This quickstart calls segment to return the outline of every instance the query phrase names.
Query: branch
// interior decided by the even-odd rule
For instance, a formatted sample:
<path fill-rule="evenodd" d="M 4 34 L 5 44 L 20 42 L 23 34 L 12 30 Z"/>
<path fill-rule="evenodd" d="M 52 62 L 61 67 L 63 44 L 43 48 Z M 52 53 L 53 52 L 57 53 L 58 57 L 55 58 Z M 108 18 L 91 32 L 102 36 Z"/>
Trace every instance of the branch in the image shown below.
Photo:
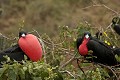
<path fill-rule="evenodd" d="M 46 62 L 46 55 L 44 42 L 43 42 L 41 37 L 39 33 L 34 29 L 34 33 L 35 31 L 39 37 L 40 38 L 38 38 L 42 46 L 44 58 L 45 64 Z"/>
<path fill-rule="evenodd" d="M 0 34 L 0 38 L 2 36 L 3 38 L 13 41 L 11 40 L 16 40 L 16 37 L 11 39 L 7 37 L 1 33 Z"/>
<path fill-rule="evenodd" d="M 83 69 L 80 67 L 79 63 L 79 59 L 77 59 L 77 64 L 79 68 L 83 73 L 86 77 L 85 71 L 84 73 Z"/>
<path fill-rule="evenodd" d="M 110 70 L 114 75 L 116 79 L 117 80 L 119 80 L 116 74 L 110 66 L 107 66 L 103 64 L 97 63 L 97 64 L 106 68 Z"/>
<path fill-rule="evenodd" d="M 75 77 L 72 73 L 67 70 L 63 71 L 58 71 L 62 73 L 67 73 L 75 79 Z"/>
<path fill-rule="evenodd" d="M 73 57 L 64 64 L 60 66 L 60 69 L 66 66 L 75 59 L 76 53 Z"/>
<path fill-rule="evenodd" d="M 93 5 L 82 8 L 80 9 L 87 9 L 93 7 L 104 7 L 109 10 L 115 13 L 115 14 L 119 15 L 120 14 L 116 11 L 107 6 L 103 4 L 99 5 L 100 4 L 96 4 L 94 5 L 93 3 Z"/>

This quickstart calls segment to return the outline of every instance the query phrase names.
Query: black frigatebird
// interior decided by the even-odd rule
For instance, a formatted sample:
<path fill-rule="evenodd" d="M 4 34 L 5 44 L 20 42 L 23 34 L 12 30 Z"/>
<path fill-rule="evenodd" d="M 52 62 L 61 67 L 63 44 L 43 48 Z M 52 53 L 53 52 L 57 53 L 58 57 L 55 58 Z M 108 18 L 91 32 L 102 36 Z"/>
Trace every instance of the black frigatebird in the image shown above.
<path fill-rule="evenodd" d="M 103 42 L 91 36 L 92 35 L 88 32 L 85 32 L 83 36 L 79 38 L 78 38 L 76 42 L 77 42 L 77 48 L 79 52 L 79 54 L 85 57 L 85 59 L 86 59 L 93 62 L 100 63 L 106 65 L 113 66 L 118 64 L 117 59 L 116 61 L 115 55 L 111 48 L 108 46 Z M 91 50 L 93 51 L 91 58 L 87 59 L 87 57 L 90 57 L 91 53 L 89 56 L 88 51 Z"/>
<path fill-rule="evenodd" d="M 10 59 L 18 61 L 20 61 L 24 60 L 24 56 L 25 54 L 28 58 L 29 59 L 33 61 L 37 61 L 41 59 L 42 57 L 42 47 L 36 36 L 35 36 L 32 34 L 27 34 L 26 32 L 22 31 L 19 33 L 19 37 L 18 44 L 15 45 L 9 48 L 4 50 L 1 52 L 0 53 L 0 62 L 5 61 L 7 60 L 3 57 L 7 55 L 9 58 L 10 56 Z"/>

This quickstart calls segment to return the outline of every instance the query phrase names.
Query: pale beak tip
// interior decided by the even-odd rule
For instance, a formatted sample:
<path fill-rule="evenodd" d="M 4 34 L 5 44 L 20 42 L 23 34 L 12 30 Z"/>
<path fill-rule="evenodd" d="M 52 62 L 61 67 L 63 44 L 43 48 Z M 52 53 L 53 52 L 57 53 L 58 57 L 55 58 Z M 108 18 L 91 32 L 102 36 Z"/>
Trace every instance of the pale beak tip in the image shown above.
<path fill-rule="evenodd" d="M 20 36 L 24 37 L 27 35 L 23 34 Z"/>

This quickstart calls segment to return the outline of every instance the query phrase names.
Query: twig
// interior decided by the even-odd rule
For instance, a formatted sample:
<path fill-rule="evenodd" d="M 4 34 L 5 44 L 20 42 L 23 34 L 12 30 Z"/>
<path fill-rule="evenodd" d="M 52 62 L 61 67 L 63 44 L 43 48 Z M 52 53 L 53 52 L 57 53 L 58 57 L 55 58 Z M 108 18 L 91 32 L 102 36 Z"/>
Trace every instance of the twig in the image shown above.
<path fill-rule="evenodd" d="M 58 71 L 62 73 L 67 73 L 75 79 L 75 77 L 70 71 L 66 70 L 64 71 Z"/>
<path fill-rule="evenodd" d="M 1 36 L 6 39 L 11 40 L 16 40 L 16 37 L 12 39 L 11 39 L 7 37 L 1 33 L 0 32 L 0 36 Z"/>
<path fill-rule="evenodd" d="M 102 6 L 111 11 L 117 14 L 117 15 L 120 14 L 116 11 L 107 6 L 103 4 L 102 5 Z"/>
<path fill-rule="evenodd" d="M 60 69 L 66 66 L 71 62 L 73 61 L 76 55 L 76 53 L 74 56 L 65 63 L 62 65 L 61 65 L 59 69 Z"/>
<path fill-rule="evenodd" d="M 34 33 L 35 31 L 39 37 L 40 38 L 38 38 L 42 46 L 44 58 L 45 64 L 46 62 L 46 55 L 44 43 L 42 40 L 42 39 L 39 33 L 34 29 Z"/>
<path fill-rule="evenodd" d="M 93 7 L 104 7 L 109 10 L 113 12 L 118 15 L 119 13 L 116 11 L 103 4 L 99 5 L 101 4 L 96 4 L 94 5 L 93 5 L 82 8 L 80 9 L 87 9 Z"/>
<path fill-rule="evenodd" d="M 120 65 L 120 64 L 118 64 L 110 67 L 113 67 L 111 68 L 115 67 L 119 67 Z"/>
<path fill-rule="evenodd" d="M 119 80 L 116 74 L 110 66 L 107 66 L 103 64 L 97 63 L 97 64 L 106 68 L 110 70 L 114 75 L 116 79 L 117 80 Z"/>
<path fill-rule="evenodd" d="M 77 64 L 79 68 L 83 73 L 86 77 L 85 71 L 84 73 L 83 69 L 80 67 L 79 63 L 79 59 L 77 59 Z"/>
<path fill-rule="evenodd" d="M 114 32 L 112 28 L 110 27 L 111 30 L 116 40 L 117 40 L 117 37 L 116 37 Z"/>
<path fill-rule="evenodd" d="M 47 36 L 49 41 L 51 42 L 52 48 L 51 54 L 52 54 L 53 59 L 55 59 L 54 53 L 55 47 L 54 43 L 49 36 Z"/>
<path fill-rule="evenodd" d="M 112 23 L 110 23 L 107 27 L 104 32 L 105 32 L 111 27 Z"/>

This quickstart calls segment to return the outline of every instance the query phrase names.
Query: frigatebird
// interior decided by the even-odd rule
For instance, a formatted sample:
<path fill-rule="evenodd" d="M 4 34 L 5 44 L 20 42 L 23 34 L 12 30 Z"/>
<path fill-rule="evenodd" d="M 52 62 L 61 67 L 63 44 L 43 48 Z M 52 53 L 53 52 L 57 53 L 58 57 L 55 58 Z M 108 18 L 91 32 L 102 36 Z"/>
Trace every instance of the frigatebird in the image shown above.
<path fill-rule="evenodd" d="M 118 64 L 117 60 L 116 60 L 114 51 L 108 46 L 103 42 L 93 37 L 92 37 L 90 32 L 85 32 L 82 37 L 78 38 L 76 42 L 77 44 L 77 48 L 80 55 L 85 57 L 85 59 L 91 61 L 92 62 L 99 63 L 110 66 L 113 66 Z M 91 49 L 93 53 L 89 54 L 88 51 L 90 51 Z M 88 58 L 86 57 L 92 57 L 90 58 L 86 59 Z"/>
<path fill-rule="evenodd" d="M 42 47 L 36 36 L 32 34 L 27 34 L 26 32 L 23 31 L 19 32 L 19 37 L 18 44 L 15 45 L 4 50 L 0 52 L 0 62 L 5 61 L 7 60 L 3 57 L 7 55 L 9 57 L 10 57 L 11 60 L 21 61 L 24 60 L 24 56 L 25 54 L 28 58 L 28 60 L 37 61 L 41 59 L 42 57 Z"/>

